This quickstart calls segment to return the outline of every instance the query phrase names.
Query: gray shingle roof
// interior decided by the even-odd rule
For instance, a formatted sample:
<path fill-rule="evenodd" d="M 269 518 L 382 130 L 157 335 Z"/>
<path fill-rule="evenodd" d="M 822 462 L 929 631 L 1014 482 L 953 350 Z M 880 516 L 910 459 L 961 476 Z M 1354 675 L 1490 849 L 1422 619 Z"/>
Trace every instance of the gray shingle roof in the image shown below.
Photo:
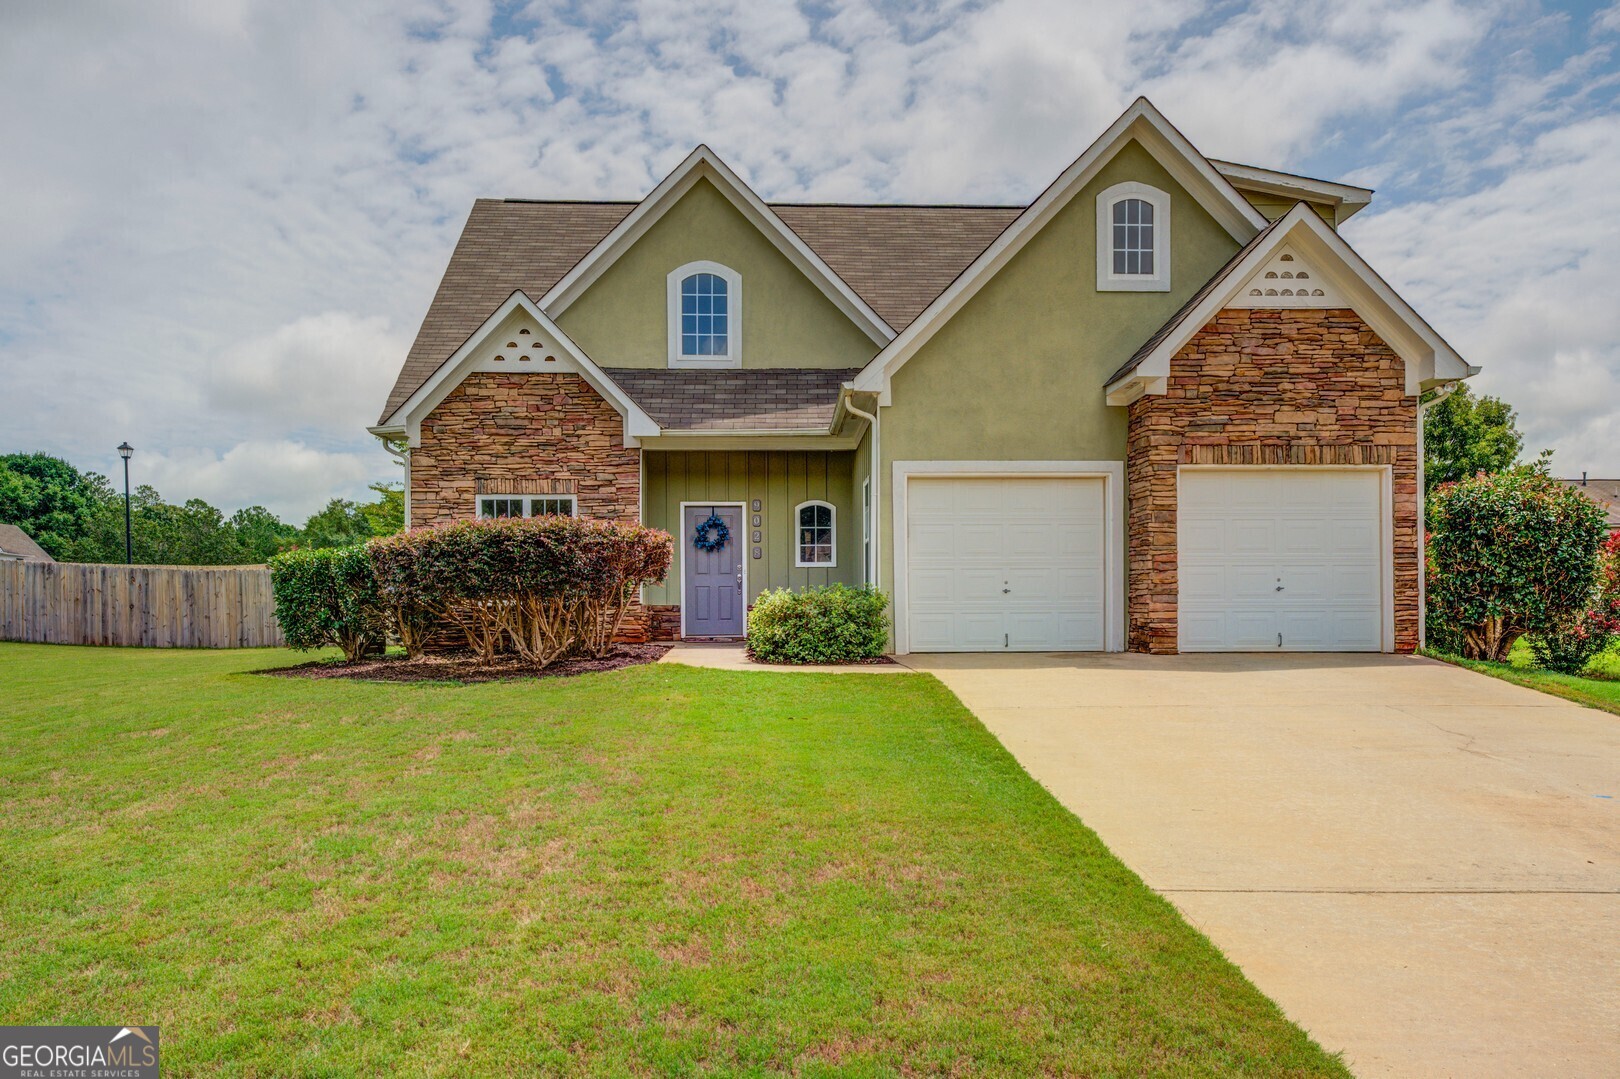
<path fill-rule="evenodd" d="M 537 301 L 635 207 L 635 202 L 560 202 L 478 199 L 382 413 L 385 421 L 514 291 L 521 290 Z M 908 324 L 1023 211 L 1018 207 L 817 205 L 772 204 L 772 210 L 896 331 Z"/>
<path fill-rule="evenodd" d="M 665 430 L 699 431 L 790 430 L 826 430 L 832 420 L 842 383 L 858 375 L 860 368 L 838 369 L 787 368 L 710 370 L 646 368 L 603 368 L 604 372 Z"/>
<path fill-rule="evenodd" d="M 1580 492 L 1603 508 L 1607 515 L 1607 524 L 1610 529 L 1620 529 L 1620 479 L 1572 478 L 1557 481 Z"/>
<path fill-rule="evenodd" d="M 47 553 L 26 533 L 18 526 L 7 524 L 0 524 L 0 558 L 21 559 L 25 561 L 33 561 L 54 562 L 53 558 Z"/>

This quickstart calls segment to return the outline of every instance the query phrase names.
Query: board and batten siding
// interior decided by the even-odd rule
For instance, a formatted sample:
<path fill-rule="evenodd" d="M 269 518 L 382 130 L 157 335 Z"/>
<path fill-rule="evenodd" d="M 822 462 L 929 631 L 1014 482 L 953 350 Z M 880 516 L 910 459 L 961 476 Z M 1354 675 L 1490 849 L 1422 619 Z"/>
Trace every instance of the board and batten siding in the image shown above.
<path fill-rule="evenodd" d="M 774 451 L 643 452 L 643 522 L 670 532 L 674 539 L 674 557 L 665 584 L 644 589 L 645 603 L 680 605 L 681 560 L 692 539 L 682 529 L 680 503 L 725 502 L 744 503 L 744 535 L 732 540 L 743 543 L 750 604 L 765 588 L 799 588 L 837 583 L 854 584 L 860 582 L 858 486 L 853 476 L 853 452 Z M 836 509 L 835 568 L 795 568 L 795 508 L 807 499 L 830 502 Z M 752 543 L 752 500 L 761 500 L 761 543 Z M 754 546 L 761 547 L 761 559 L 751 557 Z"/>
<path fill-rule="evenodd" d="M 97 564 L 0 561 L 0 639 L 41 643 L 207 648 L 280 647 L 286 644 L 275 618 L 269 571 L 265 566 L 217 567 L 136 566 Z"/>

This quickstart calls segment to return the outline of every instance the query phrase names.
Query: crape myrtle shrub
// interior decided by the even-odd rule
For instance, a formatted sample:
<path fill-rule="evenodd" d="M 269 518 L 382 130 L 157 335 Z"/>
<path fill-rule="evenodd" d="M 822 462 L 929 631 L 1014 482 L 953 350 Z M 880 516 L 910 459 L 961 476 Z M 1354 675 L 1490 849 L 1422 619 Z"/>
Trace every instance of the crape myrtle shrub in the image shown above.
<path fill-rule="evenodd" d="M 298 550 L 277 555 L 269 560 L 276 618 L 290 647 L 299 650 L 339 646 L 349 662 L 382 646 L 386 628 L 370 560 L 363 544 L 344 547 Z"/>
<path fill-rule="evenodd" d="M 887 644 L 888 630 L 885 615 L 889 597 L 872 587 L 853 588 L 839 584 L 800 590 L 781 589 L 762 592 L 749 613 L 747 639 L 749 654 L 758 661 L 784 663 L 828 663 L 881 657 Z"/>
<path fill-rule="evenodd" d="M 1437 487 L 1428 502 L 1427 630 L 1431 646 L 1475 659 L 1503 662 L 1519 636 L 1554 632 L 1592 605 L 1598 570 L 1598 551 L 1606 536 L 1603 514 L 1592 501 L 1536 469 L 1528 468 L 1476 476 Z"/>
<path fill-rule="evenodd" d="M 1567 617 L 1555 621 L 1530 638 L 1531 651 L 1538 666 L 1563 674 L 1580 674 L 1591 660 L 1620 638 L 1620 530 L 1610 535 L 1600 550 L 1598 568 L 1591 601 Z"/>
<path fill-rule="evenodd" d="M 441 620 L 460 628 L 469 647 L 487 662 L 507 648 L 537 667 L 574 654 L 605 656 L 641 586 L 663 580 L 673 555 L 669 534 L 639 525 L 555 516 L 467 521 L 420 528 L 371 541 L 368 547 L 380 597 L 402 642 L 418 651 L 428 627 Z"/>

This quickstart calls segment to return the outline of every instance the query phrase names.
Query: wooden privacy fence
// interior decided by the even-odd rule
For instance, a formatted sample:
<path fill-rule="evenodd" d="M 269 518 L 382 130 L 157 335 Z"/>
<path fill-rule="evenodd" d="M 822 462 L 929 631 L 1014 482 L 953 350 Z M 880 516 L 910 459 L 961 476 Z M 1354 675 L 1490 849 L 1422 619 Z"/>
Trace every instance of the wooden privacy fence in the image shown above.
<path fill-rule="evenodd" d="M 216 648 L 283 646 L 285 642 L 275 618 L 269 570 L 262 566 L 199 567 L 27 562 L 0 560 L 0 639 L 43 643 Z"/>

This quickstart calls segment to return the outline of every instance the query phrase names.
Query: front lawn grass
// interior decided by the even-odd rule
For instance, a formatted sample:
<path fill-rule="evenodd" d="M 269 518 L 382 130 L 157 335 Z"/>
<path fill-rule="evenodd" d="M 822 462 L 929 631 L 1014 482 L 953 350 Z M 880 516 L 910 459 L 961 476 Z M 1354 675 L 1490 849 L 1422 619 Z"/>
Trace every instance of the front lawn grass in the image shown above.
<path fill-rule="evenodd" d="M 1001 1074 L 1347 1074 L 1036 784 L 940 683 L 926 676 L 735 673 L 656 665 L 566 679 L 460 686 L 289 680 L 245 672 L 302 658 L 286 652 L 183 652 L 0 644 L 0 1023 L 160 1023 L 166 1074 Z"/>
<path fill-rule="evenodd" d="M 1581 676 L 1562 675 L 1537 668 L 1533 663 L 1533 655 L 1527 642 L 1522 638 L 1513 645 L 1507 664 L 1469 660 L 1448 654 L 1432 653 L 1437 658 L 1523 686 L 1609 712 L 1620 714 L 1620 647 L 1613 647 L 1593 659 Z"/>

